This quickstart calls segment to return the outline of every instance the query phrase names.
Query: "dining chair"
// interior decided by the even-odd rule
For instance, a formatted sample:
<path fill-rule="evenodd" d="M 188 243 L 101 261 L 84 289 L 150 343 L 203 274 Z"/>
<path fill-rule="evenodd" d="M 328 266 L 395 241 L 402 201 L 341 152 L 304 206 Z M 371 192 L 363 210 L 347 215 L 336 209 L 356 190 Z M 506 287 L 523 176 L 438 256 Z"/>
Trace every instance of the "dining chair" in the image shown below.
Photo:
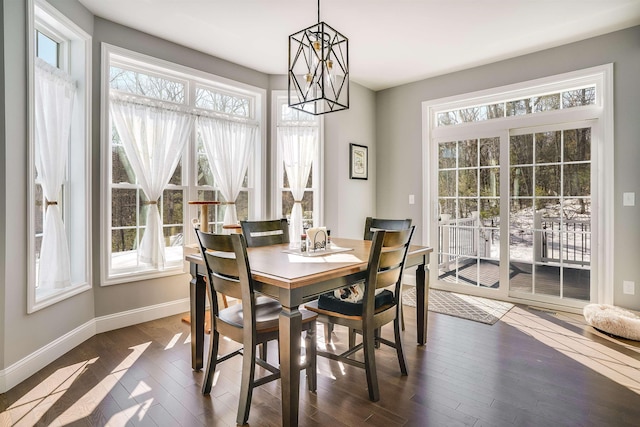
<path fill-rule="evenodd" d="M 366 217 L 365 221 L 364 236 L 364 240 L 372 240 L 373 233 L 376 229 L 393 230 L 397 230 L 406 229 L 410 227 L 412 223 L 412 219 L 384 219 L 380 218 Z"/>
<path fill-rule="evenodd" d="M 415 226 L 406 229 L 394 231 L 379 230 L 374 232 L 366 274 L 363 300 L 359 303 L 345 302 L 331 293 L 323 294 L 316 300 L 305 304 L 306 309 L 316 312 L 320 322 L 346 326 L 350 330 L 355 330 L 362 334 L 362 341 L 358 344 L 350 345 L 347 350 L 339 354 L 318 350 L 318 355 L 365 369 L 370 401 L 379 401 L 379 395 L 375 356 L 375 344 L 383 344 L 395 348 L 401 373 L 405 377 L 408 373 L 402 345 L 400 326 L 400 313 L 402 301 L 402 286 L 401 279 L 408 250 Z M 393 321 L 394 331 L 394 341 L 387 340 L 380 335 L 379 331 L 382 326 Z M 359 350 L 364 350 L 364 362 L 351 357 Z M 380 288 L 381 292 L 375 293 Z"/>
<path fill-rule="evenodd" d="M 275 220 L 261 220 L 249 221 L 245 220 L 240 222 L 241 231 L 245 238 L 247 247 L 259 247 L 285 243 L 289 243 L 289 228 L 286 218 Z M 260 344 L 260 349 L 261 355 L 266 355 L 267 351 L 267 343 Z"/>
<path fill-rule="evenodd" d="M 376 229 L 395 230 L 408 229 L 411 225 L 413 220 L 409 218 L 405 219 L 389 219 L 366 217 L 365 221 L 364 240 L 372 240 L 373 233 Z M 404 319 L 402 312 L 402 306 L 401 309 L 401 322 L 402 330 L 405 330 Z"/>
<path fill-rule="evenodd" d="M 286 218 L 275 220 L 241 221 L 240 224 L 247 243 L 247 247 L 253 247 L 273 245 L 276 244 L 289 243 L 289 227 Z"/>
<path fill-rule="evenodd" d="M 363 237 L 364 240 L 372 240 L 373 234 L 376 230 L 399 230 L 411 228 L 412 219 L 386 219 L 370 217 L 365 217 L 365 223 Z M 331 341 L 331 336 L 333 332 L 333 324 L 327 324 L 324 329 L 325 333 L 325 342 L 328 343 Z M 354 331 L 349 331 L 349 338 L 350 346 L 353 346 L 354 340 L 355 338 Z M 401 322 L 402 330 L 405 330 L 404 321 L 404 317 L 401 312 Z"/>
<path fill-rule="evenodd" d="M 216 368 L 218 364 L 236 355 L 242 355 L 241 385 L 236 422 L 241 425 L 247 422 L 249 415 L 253 389 L 281 377 L 277 367 L 267 362 L 266 354 L 257 354 L 256 347 L 278 338 L 279 330 L 279 315 L 282 307 L 277 300 L 264 296 L 256 296 L 254 290 L 254 282 L 252 277 L 245 238 L 242 234 L 233 234 L 227 235 L 207 233 L 196 229 L 201 252 L 207 271 L 207 291 L 210 307 L 211 336 L 208 361 L 201 392 L 206 395 L 210 393 Z M 306 310 L 300 310 L 302 317 L 302 330 L 306 331 L 305 338 L 306 358 L 299 368 L 306 370 L 309 391 L 315 391 L 317 386 L 315 333 L 317 314 Z M 224 355 L 218 355 L 221 335 L 241 344 L 241 348 Z M 219 292 L 241 301 L 224 309 L 220 309 L 216 296 Z M 271 373 L 260 378 L 255 379 L 255 368 L 256 364 Z"/>

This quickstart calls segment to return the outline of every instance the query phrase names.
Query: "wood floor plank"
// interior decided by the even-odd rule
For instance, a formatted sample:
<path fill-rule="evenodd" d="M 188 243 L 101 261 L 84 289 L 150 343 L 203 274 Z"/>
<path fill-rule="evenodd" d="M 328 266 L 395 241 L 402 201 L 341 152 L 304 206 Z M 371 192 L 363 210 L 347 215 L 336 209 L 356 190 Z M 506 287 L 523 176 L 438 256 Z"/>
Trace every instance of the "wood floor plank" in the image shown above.
<path fill-rule="evenodd" d="M 636 426 L 640 415 L 640 343 L 607 336 L 587 326 L 581 316 L 564 313 L 549 313 L 517 306 L 493 326 L 435 313 L 429 313 L 428 344 L 424 346 L 415 346 L 415 310 L 405 309 L 406 330 L 403 334 L 409 376 L 401 377 L 394 350 L 384 347 L 376 351 L 381 399 L 377 402 L 369 402 L 364 371 L 322 358 L 318 360 L 318 393 L 308 393 L 305 375 L 301 375 L 300 398 L 300 426 L 350 426 L 538 426 L 561 425 L 602 426 Z M 242 358 L 236 357 L 220 365 L 211 394 L 203 397 L 200 390 L 204 374 L 191 370 L 189 326 L 180 320 L 182 315 L 164 318 L 96 335 L 0 396 L 0 426 L 231 426 L 235 425 Z M 280 426 L 280 382 L 276 381 L 255 389 L 249 421 L 252 426 Z M 346 329 L 335 327 L 333 344 L 340 350 L 347 341 Z M 232 351 L 238 345 L 223 341 L 221 352 Z M 277 360 L 277 345 L 269 348 L 270 361 Z M 392 337 L 392 328 L 383 328 L 383 336 Z M 323 345 L 324 334 L 319 331 L 319 346 Z"/>

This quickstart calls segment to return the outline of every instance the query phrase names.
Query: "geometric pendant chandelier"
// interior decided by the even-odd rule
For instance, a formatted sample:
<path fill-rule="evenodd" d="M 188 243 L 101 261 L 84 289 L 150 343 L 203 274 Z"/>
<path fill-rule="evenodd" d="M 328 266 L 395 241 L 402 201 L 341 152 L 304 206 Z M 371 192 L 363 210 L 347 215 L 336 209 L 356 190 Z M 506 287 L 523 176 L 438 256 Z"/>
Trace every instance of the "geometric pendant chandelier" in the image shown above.
<path fill-rule="evenodd" d="M 289 36 L 288 102 L 290 107 L 315 115 L 349 109 L 349 78 L 348 39 L 326 23 L 320 21 L 320 0 L 318 0 L 318 23 Z"/>

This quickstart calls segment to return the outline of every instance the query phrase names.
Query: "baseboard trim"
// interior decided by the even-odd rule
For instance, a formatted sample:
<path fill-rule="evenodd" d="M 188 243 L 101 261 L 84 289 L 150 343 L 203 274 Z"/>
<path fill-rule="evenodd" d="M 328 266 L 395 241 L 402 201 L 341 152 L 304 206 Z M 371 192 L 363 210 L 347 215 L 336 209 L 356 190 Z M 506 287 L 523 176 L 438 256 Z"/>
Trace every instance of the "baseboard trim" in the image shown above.
<path fill-rule="evenodd" d="M 0 393 L 4 393 L 17 385 L 64 354 L 97 334 L 185 312 L 189 311 L 190 305 L 189 298 L 169 302 L 95 318 L 67 333 L 6 368 L 0 371 Z"/>
<path fill-rule="evenodd" d="M 91 320 L 49 343 L 0 372 L 0 394 L 9 390 L 58 358 L 91 337 L 95 335 L 95 320 Z"/>
<path fill-rule="evenodd" d="M 181 313 L 188 312 L 190 308 L 190 300 L 188 298 L 136 309 L 100 317 L 95 319 L 96 325 L 96 334 L 105 332 L 169 316 Z"/>

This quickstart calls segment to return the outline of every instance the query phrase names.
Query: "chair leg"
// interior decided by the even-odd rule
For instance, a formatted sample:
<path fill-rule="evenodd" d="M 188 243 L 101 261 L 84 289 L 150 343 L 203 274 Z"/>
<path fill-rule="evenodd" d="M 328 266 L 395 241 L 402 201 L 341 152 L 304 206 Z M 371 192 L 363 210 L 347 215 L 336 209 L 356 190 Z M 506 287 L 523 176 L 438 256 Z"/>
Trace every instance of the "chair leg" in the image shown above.
<path fill-rule="evenodd" d="M 362 332 L 365 368 L 368 388 L 369 395 L 369 399 L 374 402 L 379 401 L 379 393 L 375 357 L 375 331 L 369 329 L 365 326 Z"/>
<path fill-rule="evenodd" d="M 252 395 L 254 384 L 255 367 L 256 347 L 255 345 L 244 345 L 241 380 L 241 385 L 239 397 L 239 402 L 236 421 L 238 425 L 245 425 L 248 419 L 251 405 Z"/>
<path fill-rule="evenodd" d="M 305 335 L 306 365 L 307 363 L 306 371 L 308 387 L 309 391 L 316 392 L 317 388 L 317 363 L 316 332 L 316 325 L 315 321 Z"/>
<path fill-rule="evenodd" d="M 407 376 L 408 372 L 403 350 L 402 339 L 400 329 L 400 322 L 398 318 L 394 319 L 394 324 L 395 346 L 396 350 L 401 372 L 403 376 Z"/>
<path fill-rule="evenodd" d="M 210 338 L 210 345 L 206 371 L 205 376 L 202 387 L 202 393 L 206 395 L 210 393 L 212 387 L 212 383 L 214 376 L 216 366 L 217 362 L 217 356 L 219 344 L 219 333 L 213 329 Z"/>
<path fill-rule="evenodd" d="M 326 323 L 324 326 L 325 340 L 325 344 L 329 344 L 331 342 L 331 338 L 334 328 L 334 324 L 332 323 Z"/>
<path fill-rule="evenodd" d="M 267 361 L 267 342 L 266 342 L 259 344 L 260 353 L 259 351 L 259 356 L 261 360 Z"/>
<path fill-rule="evenodd" d="M 355 347 L 356 337 L 356 330 L 354 329 L 349 328 L 348 331 L 348 344 L 349 348 L 351 348 Z"/>

